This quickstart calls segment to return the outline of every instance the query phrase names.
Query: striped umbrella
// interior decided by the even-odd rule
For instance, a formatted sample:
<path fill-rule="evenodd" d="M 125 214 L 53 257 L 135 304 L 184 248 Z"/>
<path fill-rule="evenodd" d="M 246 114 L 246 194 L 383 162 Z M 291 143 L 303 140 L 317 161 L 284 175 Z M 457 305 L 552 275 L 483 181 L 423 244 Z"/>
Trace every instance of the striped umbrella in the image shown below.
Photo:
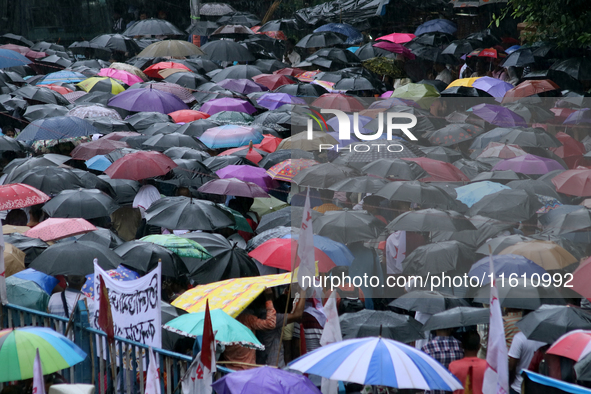
<path fill-rule="evenodd" d="M 419 350 L 399 342 L 379 337 L 351 339 L 329 344 L 298 358 L 289 364 L 290 368 L 305 373 L 317 375 L 333 380 L 338 380 L 367 385 L 380 385 L 404 389 L 435 390 L 451 391 L 463 389 L 462 384 L 444 367 L 438 362 L 426 354 Z"/>
<path fill-rule="evenodd" d="M 62 370 L 81 362 L 86 358 L 86 354 L 76 345 L 66 337 L 49 328 L 35 327 L 24 327 L 14 329 L 10 328 L 0 331 L 0 367 L 0 382 L 4 382 L 28 379 L 33 378 L 33 366 L 36 352 L 38 348 L 43 371 L 46 375 Z"/>

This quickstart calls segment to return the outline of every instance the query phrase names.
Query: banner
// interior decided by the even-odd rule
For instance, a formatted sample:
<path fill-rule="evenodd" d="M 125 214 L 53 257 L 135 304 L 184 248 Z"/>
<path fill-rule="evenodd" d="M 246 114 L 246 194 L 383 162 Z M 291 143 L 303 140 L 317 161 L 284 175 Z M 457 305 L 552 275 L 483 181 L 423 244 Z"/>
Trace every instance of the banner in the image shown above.
<path fill-rule="evenodd" d="M 114 325 L 115 336 L 142 343 L 152 347 L 161 348 L 162 341 L 161 328 L 161 286 L 161 265 L 144 276 L 138 279 L 130 281 L 121 281 L 113 279 L 99 266 L 95 263 L 95 289 L 100 287 L 99 281 L 104 280 L 108 290 Z M 95 304 L 100 305 L 100 292 L 95 291 Z M 98 317 L 98 307 L 94 319 L 94 326 L 97 327 Z"/>

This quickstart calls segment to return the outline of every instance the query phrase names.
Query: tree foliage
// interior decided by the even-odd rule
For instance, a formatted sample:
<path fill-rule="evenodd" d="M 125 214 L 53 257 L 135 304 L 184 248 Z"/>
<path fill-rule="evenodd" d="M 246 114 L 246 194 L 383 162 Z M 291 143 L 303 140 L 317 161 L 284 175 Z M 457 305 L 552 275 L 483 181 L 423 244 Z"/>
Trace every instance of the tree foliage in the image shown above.
<path fill-rule="evenodd" d="M 499 17 L 494 17 L 494 22 L 498 25 L 501 19 L 510 13 L 516 20 L 524 22 L 536 30 L 531 32 L 526 32 L 525 37 L 528 42 L 539 41 L 545 41 L 555 43 L 558 47 L 573 48 L 581 48 L 591 44 L 591 0 L 509 0 L 504 14 Z"/>

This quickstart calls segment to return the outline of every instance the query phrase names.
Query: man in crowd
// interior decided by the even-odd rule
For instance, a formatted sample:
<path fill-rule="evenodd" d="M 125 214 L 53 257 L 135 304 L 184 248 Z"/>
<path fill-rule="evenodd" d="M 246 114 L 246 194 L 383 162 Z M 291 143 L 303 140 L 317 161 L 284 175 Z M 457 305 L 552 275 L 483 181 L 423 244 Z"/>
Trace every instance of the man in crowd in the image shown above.
<path fill-rule="evenodd" d="M 465 355 L 462 359 L 451 362 L 449 366 L 449 371 L 460 380 L 466 390 L 469 383 L 471 389 L 470 393 L 475 394 L 482 394 L 484 374 L 487 367 L 487 361 L 477 357 L 480 346 L 480 336 L 477 331 L 467 331 L 462 337 L 462 347 Z M 465 390 L 456 390 L 453 394 L 464 394 Z M 466 378 L 470 376 L 469 382 Z"/>

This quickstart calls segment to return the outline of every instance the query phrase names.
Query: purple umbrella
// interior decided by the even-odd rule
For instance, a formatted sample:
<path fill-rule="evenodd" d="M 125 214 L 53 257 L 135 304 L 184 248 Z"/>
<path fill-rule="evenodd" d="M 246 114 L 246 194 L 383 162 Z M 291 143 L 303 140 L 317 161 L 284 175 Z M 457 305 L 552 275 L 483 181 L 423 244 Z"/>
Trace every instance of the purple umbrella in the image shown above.
<path fill-rule="evenodd" d="M 223 87 L 226 89 L 242 94 L 247 94 L 251 93 L 256 92 L 268 91 L 269 89 L 265 86 L 248 79 L 224 79 L 216 84 Z"/>
<path fill-rule="evenodd" d="M 263 107 L 272 110 L 276 109 L 286 104 L 295 104 L 305 105 L 306 103 L 304 99 L 297 97 L 291 95 L 286 93 L 265 93 L 257 100 L 258 104 Z"/>
<path fill-rule="evenodd" d="M 563 123 L 564 124 L 572 124 L 587 123 L 591 123 L 591 112 L 589 108 L 584 108 L 573 112 L 567 117 Z"/>
<path fill-rule="evenodd" d="M 130 111 L 137 112 L 158 112 L 166 114 L 179 110 L 190 109 L 185 103 L 173 94 L 150 88 L 148 89 L 133 89 L 124 91 L 113 97 L 108 102 L 109 106 L 120 108 Z"/>
<path fill-rule="evenodd" d="M 509 109 L 498 105 L 486 104 L 479 104 L 470 109 L 475 115 L 492 124 L 503 127 L 515 127 L 519 126 L 523 127 L 527 127 L 527 124 L 523 118 Z"/>
<path fill-rule="evenodd" d="M 513 85 L 498 79 L 486 76 L 477 79 L 472 85 L 472 87 L 482 90 L 488 93 L 492 96 L 495 97 L 496 101 L 501 102 L 506 92 L 514 87 Z"/>
<path fill-rule="evenodd" d="M 259 197 L 267 198 L 270 196 L 258 185 L 251 182 L 245 182 L 235 178 L 229 178 L 225 179 L 216 179 L 203 184 L 198 190 L 199 192 L 211 194 L 235 196 L 248 197 L 254 198 Z"/>
<path fill-rule="evenodd" d="M 239 99 L 226 97 L 208 101 L 201 106 L 200 111 L 205 112 L 211 115 L 215 114 L 222 111 L 233 111 L 242 112 L 250 114 L 256 112 L 255 107 L 247 101 Z"/>
<path fill-rule="evenodd" d="M 223 377 L 212 384 L 216 393 L 221 394 L 250 393 L 283 394 L 321 394 L 317 387 L 305 376 L 266 366 L 247 370 L 234 372 Z"/>
<path fill-rule="evenodd" d="M 556 170 L 564 170 L 565 168 L 559 163 L 553 159 L 545 158 L 530 154 L 520 156 L 498 162 L 492 169 L 493 171 L 498 170 L 512 170 L 515 172 L 526 174 L 544 174 Z"/>
<path fill-rule="evenodd" d="M 221 179 L 234 178 L 247 182 L 255 183 L 256 184 L 266 191 L 277 187 L 278 186 L 277 182 L 273 180 L 264 168 L 260 168 L 247 165 L 229 165 L 215 172 Z"/>

